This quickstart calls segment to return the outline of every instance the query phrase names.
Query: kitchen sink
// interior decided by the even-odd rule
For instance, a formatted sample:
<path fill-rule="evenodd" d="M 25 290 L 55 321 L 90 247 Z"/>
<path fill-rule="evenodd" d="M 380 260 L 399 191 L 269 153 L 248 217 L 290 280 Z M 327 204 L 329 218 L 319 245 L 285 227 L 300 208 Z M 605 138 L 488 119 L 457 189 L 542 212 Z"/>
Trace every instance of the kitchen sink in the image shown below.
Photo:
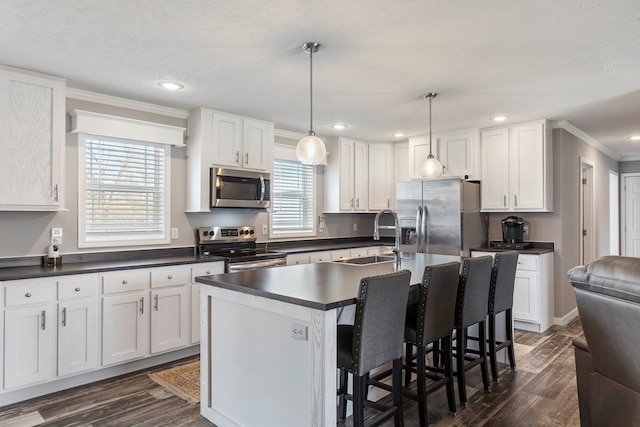
<path fill-rule="evenodd" d="M 333 262 L 346 264 L 359 265 L 368 265 L 378 263 L 388 262 L 392 262 L 395 260 L 395 256 L 392 254 L 379 254 L 381 255 L 376 255 L 356 257 L 343 259 L 332 261 Z"/>

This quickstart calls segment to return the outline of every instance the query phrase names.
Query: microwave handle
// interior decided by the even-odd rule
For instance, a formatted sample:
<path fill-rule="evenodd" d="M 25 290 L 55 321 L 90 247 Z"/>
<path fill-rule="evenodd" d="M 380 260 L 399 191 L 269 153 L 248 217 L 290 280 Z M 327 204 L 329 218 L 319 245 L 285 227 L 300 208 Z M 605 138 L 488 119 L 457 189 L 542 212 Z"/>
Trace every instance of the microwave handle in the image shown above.
<path fill-rule="evenodd" d="M 260 183 L 261 189 L 259 201 L 261 204 L 264 200 L 266 189 L 264 177 L 261 174 L 259 178 L 260 179 Z"/>

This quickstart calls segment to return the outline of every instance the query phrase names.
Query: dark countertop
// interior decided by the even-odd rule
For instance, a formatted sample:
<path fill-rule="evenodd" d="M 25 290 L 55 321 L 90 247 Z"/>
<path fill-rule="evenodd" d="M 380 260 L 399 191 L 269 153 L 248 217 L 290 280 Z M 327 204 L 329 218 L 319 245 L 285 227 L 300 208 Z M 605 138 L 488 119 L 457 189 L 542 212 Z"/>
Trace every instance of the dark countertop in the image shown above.
<path fill-rule="evenodd" d="M 62 265 L 56 266 L 35 265 L 0 268 L 0 281 L 16 280 L 77 274 L 82 274 L 131 269 L 146 268 L 209 262 L 224 261 L 224 258 L 215 256 L 199 256 L 191 254 L 192 255 L 184 255 L 164 256 L 93 261 L 62 263 Z"/>
<path fill-rule="evenodd" d="M 399 268 L 395 267 L 395 261 L 365 265 L 354 265 L 337 262 L 330 262 L 289 266 L 197 277 L 196 281 L 203 284 L 290 303 L 324 311 L 356 303 L 360 279 L 364 277 L 390 273 L 399 269 L 407 269 L 411 271 L 411 285 L 417 285 L 421 280 L 426 266 L 453 261 L 460 261 L 460 257 L 446 255 L 403 253 Z"/>
<path fill-rule="evenodd" d="M 525 249 L 506 249 L 498 248 L 491 246 L 486 246 L 471 248 L 471 251 L 498 252 L 502 252 L 506 251 L 515 250 L 522 254 L 539 255 L 551 252 L 554 252 L 554 242 L 529 242 L 533 245 L 529 248 Z"/>

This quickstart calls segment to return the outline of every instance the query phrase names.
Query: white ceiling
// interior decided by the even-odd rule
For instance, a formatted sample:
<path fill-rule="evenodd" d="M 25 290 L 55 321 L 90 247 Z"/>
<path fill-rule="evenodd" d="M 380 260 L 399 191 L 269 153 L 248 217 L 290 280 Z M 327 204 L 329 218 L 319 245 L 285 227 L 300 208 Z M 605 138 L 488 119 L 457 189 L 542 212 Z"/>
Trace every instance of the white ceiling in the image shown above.
<path fill-rule="evenodd" d="M 555 121 L 566 120 L 619 159 L 640 159 L 640 142 L 629 141 L 629 136 L 640 133 L 640 0 L 452 0 L 332 0 L 320 1 L 298 0 L 2 0 L 0 7 L 0 63 L 65 77 L 69 87 L 186 110 L 203 106 L 275 122 L 278 129 L 304 133 L 309 129 L 309 58 L 300 47 L 303 42 L 318 41 L 324 46 L 314 57 L 314 128 L 319 137 L 339 134 L 328 126 L 339 121 L 351 126 L 340 134 L 370 141 L 394 140 L 393 133 L 400 130 L 409 135 L 428 134 L 428 103 L 421 95 L 432 90 L 440 95 L 433 101 L 433 131 L 495 125 L 489 119 L 498 113 L 508 115 L 507 124 L 543 118 Z M 177 79 L 187 86 L 180 92 L 166 92 L 155 85 L 161 79 Z"/>

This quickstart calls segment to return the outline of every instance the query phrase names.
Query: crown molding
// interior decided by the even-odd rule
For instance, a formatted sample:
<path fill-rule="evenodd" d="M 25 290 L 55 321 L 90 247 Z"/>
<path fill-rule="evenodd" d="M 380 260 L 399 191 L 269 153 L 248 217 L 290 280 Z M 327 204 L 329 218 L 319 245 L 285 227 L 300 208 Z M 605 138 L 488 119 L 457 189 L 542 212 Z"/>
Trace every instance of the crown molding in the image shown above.
<path fill-rule="evenodd" d="M 68 87 L 66 89 L 66 97 L 75 99 L 129 109 L 151 113 L 182 119 L 187 119 L 189 114 L 188 111 L 147 103 L 121 98 Z"/>
<path fill-rule="evenodd" d="M 286 138 L 296 140 L 303 138 L 307 134 L 302 134 L 302 133 L 284 130 L 279 129 L 275 129 L 274 131 L 274 135 L 278 137 Z"/>
<path fill-rule="evenodd" d="M 622 161 L 621 157 L 602 144 L 601 143 L 566 120 L 559 120 L 551 123 L 552 128 L 561 128 L 565 130 L 600 151 L 617 161 Z"/>

